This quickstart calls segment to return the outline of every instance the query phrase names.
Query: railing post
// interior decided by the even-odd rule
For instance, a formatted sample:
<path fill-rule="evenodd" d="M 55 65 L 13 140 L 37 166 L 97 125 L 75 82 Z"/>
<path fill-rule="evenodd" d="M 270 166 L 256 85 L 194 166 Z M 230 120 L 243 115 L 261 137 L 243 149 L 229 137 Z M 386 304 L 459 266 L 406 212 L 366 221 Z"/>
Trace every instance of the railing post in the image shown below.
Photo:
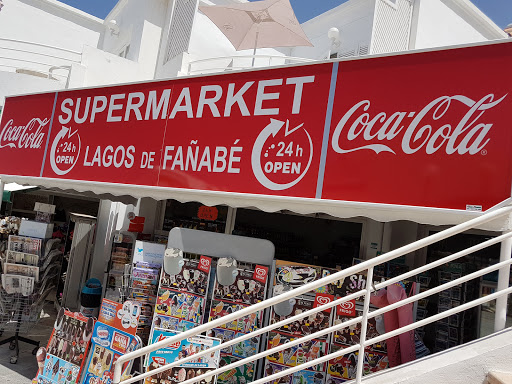
<path fill-rule="evenodd" d="M 507 295 L 504 295 L 496 299 L 496 306 L 495 319 L 494 330 L 495 332 L 503 330 L 506 326 L 507 312 Z M 499 270 L 497 288 L 497 292 L 505 289 L 509 287 L 510 270 L 510 266 L 507 265 Z M 512 241 L 511 237 L 506 239 L 501 242 L 500 257 L 500 262 L 509 260 L 512 256 Z"/>
<path fill-rule="evenodd" d="M 365 345 L 367 329 L 367 323 L 370 303 L 371 289 L 373 282 L 373 273 L 374 267 L 370 267 L 367 274 L 366 289 L 364 300 L 364 305 L 362 317 L 361 322 L 361 328 L 360 345 L 358 358 L 357 363 L 356 380 L 356 384 L 360 384 L 362 379 L 363 374 L 363 370 L 365 351 Z"/>

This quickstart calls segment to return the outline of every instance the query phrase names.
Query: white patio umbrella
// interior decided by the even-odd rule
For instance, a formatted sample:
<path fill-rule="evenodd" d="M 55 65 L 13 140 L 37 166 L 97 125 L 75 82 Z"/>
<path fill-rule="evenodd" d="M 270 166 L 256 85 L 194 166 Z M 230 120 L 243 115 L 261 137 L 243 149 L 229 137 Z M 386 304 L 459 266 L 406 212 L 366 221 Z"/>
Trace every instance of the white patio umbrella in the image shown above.
<path fill-rule="evenodd" d="M 313 46 L 303 31 L 288 0 L 262 0 L 226 6 L 200 6 L 199 8 L 223 33 L 233 45 L 236 50 L 253 49 L 255 55 L 257 48 L 264 48 L 298 46 Z"/>

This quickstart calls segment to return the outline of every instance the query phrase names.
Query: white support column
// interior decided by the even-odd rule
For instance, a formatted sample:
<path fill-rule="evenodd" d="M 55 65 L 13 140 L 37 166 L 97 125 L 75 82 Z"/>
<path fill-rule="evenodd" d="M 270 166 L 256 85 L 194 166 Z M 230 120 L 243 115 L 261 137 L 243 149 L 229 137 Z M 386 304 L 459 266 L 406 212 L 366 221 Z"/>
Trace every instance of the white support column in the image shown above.
<path fill-rule="evenodd" d="M 506 326 L 507 312 L 507 295 L 504 295 L 496 299 L 496 305 L 494 332 L 503 330 Z M 497 291 L 503 290 L 509 287 L 510 270 L 510 266 L 507 265 L 506 267 L 500 269 L 498 277 Z M 501 243 L 500 258 L 500 262 L 509 260 L 512 256 L 512 238 L 507 238 Z"/>
<path fill-rule="evenodd" d="M 227 217 L 226 220 L 225 231 L 224 233 L 228 234 L 232 234 L 233 229 L 234 231 L 236 216 L 237 208 L 228 207 Z"/>
<path fill-rule="evenodd" d="M 3 202 L 3 196 L 4 188 L 5 184 L 4 181 L 0 180 L 0 209 L 1 211 L 1 206 Z"/>

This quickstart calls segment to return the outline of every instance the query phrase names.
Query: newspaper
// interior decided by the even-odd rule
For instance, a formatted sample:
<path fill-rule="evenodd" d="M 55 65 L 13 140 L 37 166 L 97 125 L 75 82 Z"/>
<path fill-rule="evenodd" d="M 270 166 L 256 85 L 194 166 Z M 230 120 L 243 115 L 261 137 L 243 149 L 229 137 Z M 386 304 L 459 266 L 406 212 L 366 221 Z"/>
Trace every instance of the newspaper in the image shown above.
<path fill-rule="evenodd" d="M 16 264 L 8 263 L 4 263 L 4 273 L 9 274 L 26 276 L 35 278 L 35 282 L 39 282 L 39 267 L 32 266 L 28 265 Z"/>

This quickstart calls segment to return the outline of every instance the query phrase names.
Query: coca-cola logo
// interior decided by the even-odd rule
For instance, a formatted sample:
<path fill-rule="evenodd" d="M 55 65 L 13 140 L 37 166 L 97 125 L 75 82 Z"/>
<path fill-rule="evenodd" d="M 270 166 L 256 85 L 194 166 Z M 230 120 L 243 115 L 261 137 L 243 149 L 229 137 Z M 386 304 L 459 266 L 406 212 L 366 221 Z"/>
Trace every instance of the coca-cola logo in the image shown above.
<path fill-rule="evenodd" d="M 41 149 L 44 140 L 45 132 L 43 132 L 44 127 L 49 123 L 49 119 L 32 118 L 27 124 L 23 125 L 15 126 L 13 119 L 9 120 L 3 128 L 0 134 L 0 148 L 8 147 L 22 149 Z"/>
<path fill-rule="evenodd" d="M 348 153 L 365 149 L 373 150 L 375 153 L 388 152 L 396 154 L 396 145 L 392 149 L 391 142 L 401 140 L 401 150 L 406 154 L 412 154 L 421 150 L 430 155 L 442 150 L 449 155 L 456 153 L 460 155 L 469 154 L 474 155 L 483 150 L 490 140 L 487 135 L 494 124 L 487 122 L 478 122 L 483 114 L 503 101 L 508 94 L 495 101 L 495 94 L 489 94 L 477 101 L 462 95 L 442 96 L 432 101 L 419 112 L 395 112 L 391 114 L 384 112 L 369 114 L 371 104 L 369 100 L 363 100 L 352 107 L 339 121 L 333 134 L 331 144 L 334 151 L 338 153 Z M 442 119 L 451 108 L 453 102 L 457 102 L 468 108 L 467 112 L 457 121 L 443 121 Z M 350 145 L 357 139 L 363 140 L 367 143 L 363 145 Z M 427 119 L 431 122 L 438 122 L 438 127 L 427 123 L 421 124 Z M 406 128 L 405 120 L 410 118 L 412 119 Z"/>

